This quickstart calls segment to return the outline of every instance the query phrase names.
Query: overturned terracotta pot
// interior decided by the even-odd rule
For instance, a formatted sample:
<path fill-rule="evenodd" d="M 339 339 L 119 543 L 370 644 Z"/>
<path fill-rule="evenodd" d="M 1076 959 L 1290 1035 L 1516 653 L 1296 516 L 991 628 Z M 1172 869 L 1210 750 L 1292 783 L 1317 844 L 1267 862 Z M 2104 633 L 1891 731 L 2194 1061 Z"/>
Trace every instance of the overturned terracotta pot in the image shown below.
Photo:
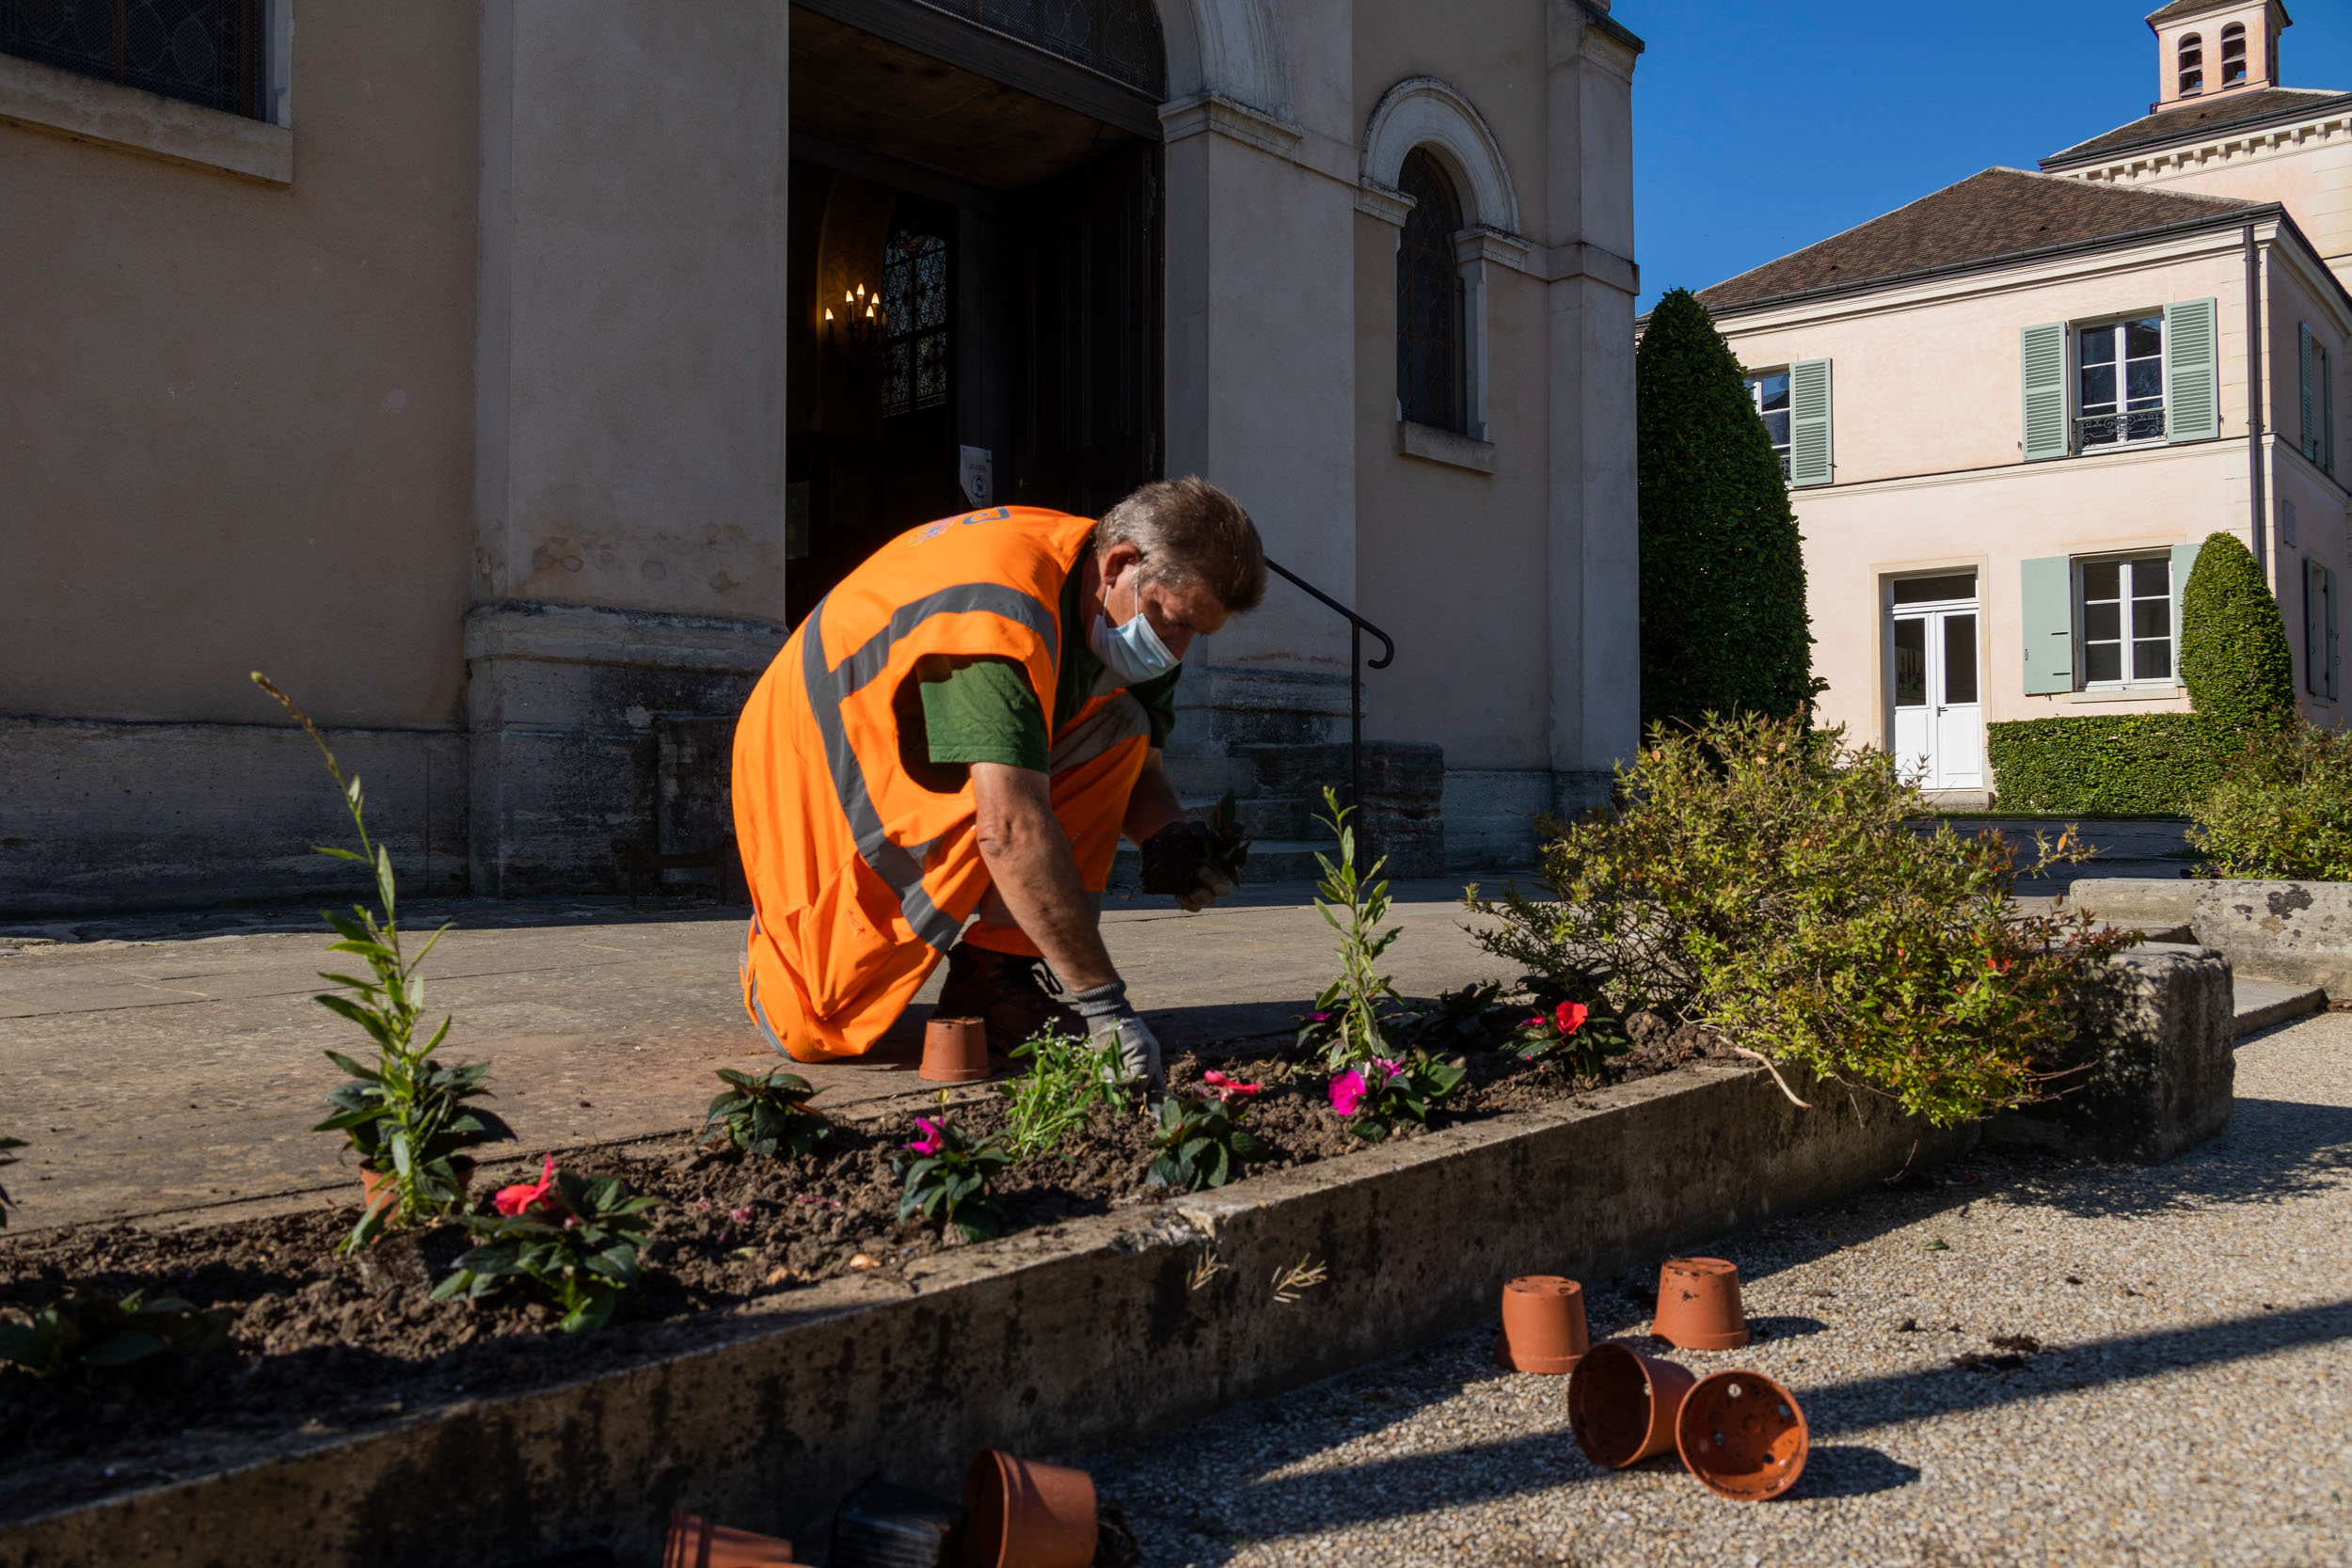
<path fill-rule="evenodd" d="M 1676 1447 L 1677 1419 L 1694 1383 L 1694 1374 L 1674 1362 L 1642 1354 L 1622 1344 L 1606 1342 L 1593 1347 L 1580 1361 L 1568 1387 L 1568 1409 L 1573 1434 L 1586 1456 L 1604 1468 L 1622 1468 Z"/>
<path fill-rule="evenodd" d="M 965 1517 L 963 1568 L 1089 1568 L 1095 1555 L 1098 1537 L 1097 1502 L 1093 1481 L 1085 1471 L 1024 1460 L 993 1449 L 978 1452 L 967 1472 L 963 1492 Z"/>
<path fill-rule="evenodd" d="M 1562 1276 L 1530 1275 L 1512 1280 L 1503 1287 L 1502 1302 L 1502 1332 L 1495 1348 L 1499 1364 L 1521 1372 L 1553 1375 L 1570 1374 L 1588 1349 L 1588 1332 L 1581 1284 Z"/>
<path fill-rule="evenodd" d="M 396 1174 L 391 1171 L 382 1171 L 364 1165 L 360 1169 L 360 1182 L 363 1207 L 369 1213 L 389 1206 L 397 1200 Z M 469 1191 L 476 1169 L 474 1160 L 462 1156 L 453 1156 L 452 1162 L 461 1197 Z"/>
<path fill-rule="evenodd" d="M 1677 1425 L 1677 1443 L 1685 1465 L 1709 1490 L 1737 1500 L 1762 1500 L 1784 1495 L 1801 1477 L 1809 1452 L 1809 1429 L 1795 1397 L 1777 1382 L 1754 1371 L 1735 1370 L 1714 1373 L 1697 1383 L 1683 1402 Z"/>
<path fill-rule="evenodd" d="M 990 1071 L 984 1020 L 976 1017 L 962 1018 L 933 1016 L 926 1026 L 924 1053 L 918 1076 L 926 1081 L 948 1083 L 971 1082 L 988 1079 Z"/>
<path fill-rule="evenodd" d="M 1721 1259 L 1694 1258 L 1671 1259 L 1661 1267 L 1656 1311 L 1650 1333 L 1680 1348 L 1713 1351 L 1740 1348 L 1750 1343 L 1750 1332 L 1744 1319 L 1737 1266 Z"/>
<path fill-rule="evenodd" d="M 794 1568 L 789 1540 L 725 1527 L 694 1515 L 675 1512 L 671 1513 L 661 1568 Z"/>

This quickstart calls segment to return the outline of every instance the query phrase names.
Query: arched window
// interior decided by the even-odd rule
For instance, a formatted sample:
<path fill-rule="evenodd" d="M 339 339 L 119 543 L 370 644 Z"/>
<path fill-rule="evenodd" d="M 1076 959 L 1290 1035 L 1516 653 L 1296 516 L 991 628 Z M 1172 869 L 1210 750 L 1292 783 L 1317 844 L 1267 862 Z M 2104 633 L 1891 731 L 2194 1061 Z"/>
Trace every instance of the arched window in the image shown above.
<path fill-rule="evenodd" d="M 1404 159 L 1398 187 L 1416 202 L 1406 221 L 1398 255 L 1398 397 L 1402 420 L 1456 432 L 1465 430 L 1463 288 L 1453 242 L 1462 226 L 1460 204 L 1445 173 L 1427 151 L 1416 149 Z"/>
<path fill-rule="evenodd" d="M 2203 80 L 2201 35 L 2192 33 L 2183 36 L 2178 46 L 2178 94 L 2185 96 L 2201 91 Z"/>
<path fill-rule="evenodd" d="M 2244 24 L 2233 23 L 2224 27 L 2221 36 L 2221 87 L 2228 87 L 2242 84 L 2248 79 L 2247 49 Z"/>
<path fill-rule="evenodd" d="M 881 291 L 882 320 L 882 414 L 887 418 L 938 405 L 946 402 L 949 387 L 949 310 L 948 245 L 940 235 L 902 230 L 894 234 L 885 248 Z"/>

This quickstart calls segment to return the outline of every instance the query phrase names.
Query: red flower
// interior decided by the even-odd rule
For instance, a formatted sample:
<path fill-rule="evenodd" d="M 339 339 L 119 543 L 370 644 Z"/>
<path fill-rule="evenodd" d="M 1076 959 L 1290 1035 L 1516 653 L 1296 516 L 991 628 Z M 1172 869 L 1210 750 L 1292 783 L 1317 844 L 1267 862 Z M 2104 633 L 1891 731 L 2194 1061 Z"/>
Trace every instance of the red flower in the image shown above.
<path fill-rule="evenodd" d="M 1202 1073 L 1203 1093 L 1214 1095 L 1227 1103 L 1254 1097 L 1262 1092 L 1262 1085 L 1243 1083 L 1220 1071 L 1211 1070 Z"/>
<path fill-rule="evenodd" d="M 1565 1001 L 1556 1007 L 1552 1020 L 1563 1037 L 1572 1035 L 1580 1029 L 1589 1017 L 1589 1010 L 1585 1005 L 1572 1001 Z"/>
<path fill-rule="evenodd" d="M 519 1216 L 535 1208 L 553 1209 L 560 1206 L 560 1200 L 553 1196 L 556 1186 L 556 1162 L 549 1152 L 545 1157 L 542 1178 L 538 1182 L 511 1185 L 498 1191 L 493 1197 L 494 1208 L 499 1214 L 508 1217 Z"/>

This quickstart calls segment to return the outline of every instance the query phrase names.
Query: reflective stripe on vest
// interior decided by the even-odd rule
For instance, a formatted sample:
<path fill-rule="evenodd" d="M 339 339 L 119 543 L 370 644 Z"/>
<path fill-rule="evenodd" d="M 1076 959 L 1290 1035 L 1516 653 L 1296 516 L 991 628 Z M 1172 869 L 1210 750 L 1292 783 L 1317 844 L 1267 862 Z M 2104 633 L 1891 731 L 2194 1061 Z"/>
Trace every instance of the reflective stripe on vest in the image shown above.
<path fill-rule="evenodd" d="M 821 628 L 825 601 L 819 600 L 803 627 L 804 689 L 810 710 L 822 738 L 837 800 L 850 827 L 861 858 L 898 896 L 905 918 L 918 937 L 943 955 L 952 946 L 962 923 L 939 909 L 922 884 L 923 865 L 933 844 L 903 847 L 887 837 L 860 761 L 850 743 L 839 711 L 840 705 L 885 671 L 894 643 L 933 614 L 985 612 L 1025 625 L 1046 643 L 1050 658 L 1058 666 L 1058 625 L 1055 613 L 1034 596 L 1004 584 L 978 582 L 941 589 L 895 610 L 886 626 L 835 667 L 826 666 Z"/>

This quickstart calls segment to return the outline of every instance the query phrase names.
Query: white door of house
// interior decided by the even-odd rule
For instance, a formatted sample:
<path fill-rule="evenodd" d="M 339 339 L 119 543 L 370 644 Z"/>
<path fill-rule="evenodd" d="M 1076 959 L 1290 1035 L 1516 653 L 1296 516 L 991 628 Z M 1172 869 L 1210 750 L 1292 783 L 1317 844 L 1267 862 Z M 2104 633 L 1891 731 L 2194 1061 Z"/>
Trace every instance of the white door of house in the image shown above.
<path fill-rule="evenodd" d="M 1927 789 L 1973 789 L 1984 786 L 1976 578 L 1974 573 L 1896 580 L 1892 586 L 1891 629 L 1894 706 L 1893 742 L 1898 762 Z"/>

